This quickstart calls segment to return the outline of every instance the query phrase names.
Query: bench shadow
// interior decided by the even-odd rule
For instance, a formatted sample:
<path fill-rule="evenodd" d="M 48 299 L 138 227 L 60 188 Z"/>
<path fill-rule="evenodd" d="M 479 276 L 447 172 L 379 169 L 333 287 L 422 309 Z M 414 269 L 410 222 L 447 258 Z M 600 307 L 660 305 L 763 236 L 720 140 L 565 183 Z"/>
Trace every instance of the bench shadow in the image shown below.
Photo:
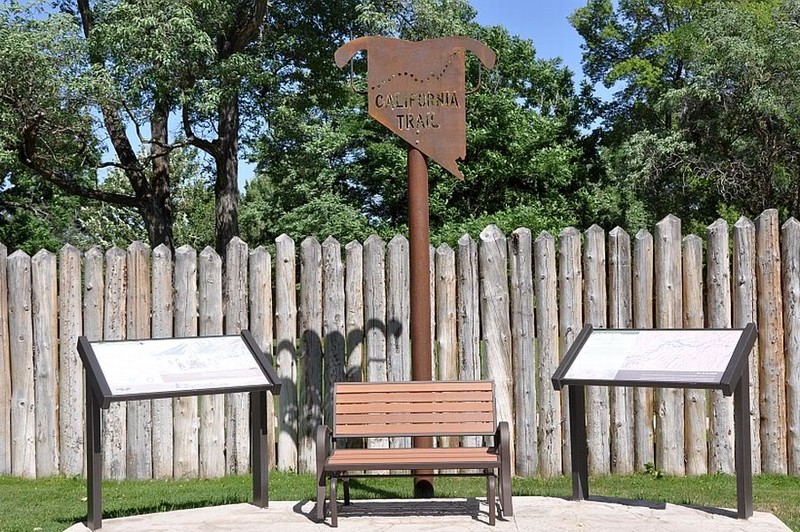
<path fill-rule="evenodd" d="M 474 498 L 463 499 L 433 500 L 429 499 L 421 500 L 412 499 L 394 500 L 375 500 L 371 499 L 351 500 L 350 506 L 345 506 L 342 501 L 337 502 L 338 514 L 339 518 L 358 517 L 372 517 L 390 520 L 405 517 L 414 517 L 469 516 L 472 520 L 488 524 L 488 508 L 486 503 Z M 310 522 L 318 523 L 316 516 L 316 503 L 310 504 L 310 500 L 303 500 L 293 506 L 293 512 L 305 516 Z M 497 511 L 497 521 L 501 522 L 506 521 L 501 515 L 498 506 Z M 325 523 L 330 526 L 329 512 L 326 512 L 326 518 Z"/>

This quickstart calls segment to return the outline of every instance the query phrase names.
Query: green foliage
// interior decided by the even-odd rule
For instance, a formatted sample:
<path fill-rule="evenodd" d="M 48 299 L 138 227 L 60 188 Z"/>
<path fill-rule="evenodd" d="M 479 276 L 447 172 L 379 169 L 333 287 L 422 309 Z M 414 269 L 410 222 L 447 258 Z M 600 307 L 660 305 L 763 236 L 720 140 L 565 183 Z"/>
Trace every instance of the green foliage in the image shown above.
<path fill-rule="evenodd" d="M 800 155 L 798 131 L 800 80 L 796 67 L 800 54 L 800 34 L 797 23 L 800 11 L 797 0 L 752 0 L 738 3 L 726 0 L 621 1 L 615 6 L 608 0 L 591 0 L 570 19 L 584 39 L 584 70 L 591 80 L 620 88 L 611 102 L 595 105 L 595 115 L 601 118 L 601 169 L 597 174 L 605 197 L 627 198 L 618 216 L 649 225 L 670 212 L 682 218 L 685 228 L 702 230 L 717 217 L 755 216 L 767 208 L 779 208 L 783 216 L 800 214 L 800 183 L 796 161 Z M 613 210 L 614 200 L 598 207 Z"/>
<path fill-rule="evenodd" d="M 475 12 L 466 2 L 422 0 L 411 2 L 363 2 L 359 22 L 367 28 L 376 28 L 387 34 L 415 40 L 456 33 L 479 39 L 495 50 L 500 60 L 493 71 L 483 73 L 483 89 L 467 97 L 467 160 L 460 164 L 466 180 L 462 183 L 432 163 L 429 172 L 431 230 L 435 240 L 454 240 L 458 231 L 478 232 L 489 222 L 523 221 L 537 228 L 550 228 L 579 218 L 573 213 L 583 208 L 580 158 L 582 153 L 578 131 L 582 116 L 569 71 L 556 60 L 537 59 L 532 43 L 511 35 L 501 27 L 482 27 L 474 21 Z M 267 243 L 284 231 L 296 238 L 310 234 L 323 235 L 329 231 L 342 239 L 363 238 L 372 231 L 385 235 L 404 230 L 407 223 L 406 147 L 403 142 L 368 116 L 363 95 L 351 93 L 343 72 L 334 73 L 337 82 L 325 87 L 323 94 L 337 97 L 325 100 L 316 97 L 319 87 L 302 87 L 286 95 L 284 102 L 265 114 L 269 128 L 256 146 L 257 177 L 248 185 L 242 208 L 245 232 L 253 243 Z M 477 59 L 468 58 L 468 85 L 478 79 Z"/>

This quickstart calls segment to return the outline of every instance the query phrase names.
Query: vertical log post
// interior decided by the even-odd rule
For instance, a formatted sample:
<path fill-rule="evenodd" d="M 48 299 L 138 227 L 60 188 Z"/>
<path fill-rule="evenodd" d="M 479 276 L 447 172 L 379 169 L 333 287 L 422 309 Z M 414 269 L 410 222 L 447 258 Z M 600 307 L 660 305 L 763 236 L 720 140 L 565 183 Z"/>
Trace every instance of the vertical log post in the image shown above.
<path fill-rule="evenodd" d="M 583 326 L 583 281 L 581 243 L 581 234 L 577 229 L 570 227 L 563 230 L 559 236 L 559 309 L 560 351 L 562 355 L 568 351 Z M 571 422 L 570 424 L 569 393 L 560 392 L 561 410 L 562 446 L 562 467 L 564 474 L 572 472 L 572 462 L 570 440 Z M 583 420 L 583 429 L 585 433 L 585 420 Z"/>
<path fill-rule="evenodd" d="M 786 364 L 786 392 L 788 469 L 789 475 L 800 475 L 800 222 L 791 217 L 782 227 L 782 251 L 785 334 Z"/>
<path fill-rule="evenodd" d="M 320 244 L 316 238 L 308 236 L 300 245 L 300 303 L 298 311 L 298 320 L 300 336 L 300 350 L 299 361 L 301 374 L 299 396 L 300 413 L 298 429 L 299 434 L 298 451 L 298 472 L 305 473 L 316 471 L 316 457 L 314 443 L 314 438 L 322 416 L 322 328 L 323 324 L 322 309 L 322 253 Z"/>
<path fill-rule="evenodd" d="M 198 330 L 197 252 L 186 244 L 175 251 L 174 283 L 174 333 L 176 337 L 197 337 Z M 200 426 L 198 414 L 199 399 L 195 397 L 181 397 L 174 400 L 173 423 L 173 474 L 175 478 L 196 478 L 199 474 L 199 438 Z M 154 337 L 156 335 L 155 323 L 159 321 L 154 318 Z"/>
<path fill-rule="evenodd" d="M 84 393 L 83 368 L 76 349 L 78 337 L 83 333 L 81 315 L 82 296 L 81 289 L 81 252 L 76 248 L 66 244 L 59 252 L 58 293 L 59 320 L 59 428 L 61 436 L 60 441 L 60 472 L 67 476 L 81 475 L 84 469 Z"/>
<path fill-rule="evenodd" d="M 654 318 L 653 294 L 654 286 L 654 244 L 652 235 L 647 230 L 640 230 L 635 237 L 633 264 L 633 305 L 634 327 L 638 329 L 648 329 L 653 328 Z M 634 421 L 635 443 L 634 455 L 636 471 L 641 472 L 645 470 L 647 464 L 655 464 L 654 450 L 653 403 L 654 392 L 652 388 L 635 387 L 634 392 Z"/>
<path fill-rule="evenodd" d="M 297 328 L 296 280 L 295 259 L 295 242 L 285 234 L 276 238 L 275 281 L 275 325 L 277 346 L 276 351 L 277 375 L 282 381 L 279 403 L 279 431 L 277 439 L 277 466 L 280 471 L 298 470 L 298 423 L 297 350 L 296 346 Z"/>
<path fill-rule="evenodd" d="M 173 289 L 174 283 L 172 250 L 162 243 L 154 249 L 152 255 L 152 329 L 151 334 L 153 338 L 166 338 L 174 336 L 173 311 Z M 174 453 L 174 417 L 173 404 L 185 399 L 197 403 L 197 398 L 157 399 L 152 401 L 152 436 L 153 478 L 172 478 L 175 472 Z M 196 476 L 196 466 L 194 472 Z"/>

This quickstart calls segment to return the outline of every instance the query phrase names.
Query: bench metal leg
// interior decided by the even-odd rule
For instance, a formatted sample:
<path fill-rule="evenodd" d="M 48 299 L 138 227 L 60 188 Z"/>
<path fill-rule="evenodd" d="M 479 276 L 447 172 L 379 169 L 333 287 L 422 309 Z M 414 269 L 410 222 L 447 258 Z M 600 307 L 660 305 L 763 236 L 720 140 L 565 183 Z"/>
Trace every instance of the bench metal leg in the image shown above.
<path fill-rule="evenodd" d="M 330 481 L 330 495 L 329 497 L 330 505 L 331 523 L 332 527 L 338 527 L 337 510 L 337 482 L 338 478 L 335 476 L 331 476 Z"/>
<path fill-rule="evenodd" d="M 326 489 L 326 477 L 323 473 L 319 478 L 318 482 L 317 491 L 317 505 L 316 512 L 317 520 L 321 522 L 325 520 L 325 511 Z"/>
<path fill-rule="evenodd" d="M 487 481 L 488 487 L 487 491 L 488 493 L 487 500 L 489 507 L 489 525 L 494 526 L 496 519 L 496 477 L 492 474 L 487 475 Z"/>
<path fill-rule="evenodd" d="M 344 504 L 347 506 L 351 505 L 350 504 L 350 479 L 348 478 L 343 478 L 344 500 Z"/>

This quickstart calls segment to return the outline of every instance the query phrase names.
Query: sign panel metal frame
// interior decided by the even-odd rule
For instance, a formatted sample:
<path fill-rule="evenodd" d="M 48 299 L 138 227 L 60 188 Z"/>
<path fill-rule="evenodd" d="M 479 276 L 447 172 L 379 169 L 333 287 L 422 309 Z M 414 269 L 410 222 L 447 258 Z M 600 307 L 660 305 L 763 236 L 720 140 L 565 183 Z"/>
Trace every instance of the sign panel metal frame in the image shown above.
<path fill-rule="evenodd" d="M 79 355 L 84 365 L 87 384 L 85 388 L 86 423 L 87 485 L 87 527 L 93 531 L 102 527 L 102 441 L 101 410 L 106 409 L 114 402 L 132 400 L 143 400 L 229 393 L 250 393 L 251 465 L 253 480 L 253 504 L 266 509 L 269 504 L 268 483 L 267 408 L 267 391 L 276 395 L 280 393 L 281 381 L 270 362 L 248 330 L 243 330 L 238 337 L 246 347 L 264 378 L 264 383 L 244 386 L 233 386 L 201 387 L 140 393 L 114 393 L 106 377 L 104 364 L 98 357 L 93 345 L 101 344 L 105 347 L 111 347 L 115 344 L 126 344 L 137 343 L 136 349 L 145 350 L 159 342 L 180 340 L 190 342 L 222 338 L 238 338 L 234 336 L 197 337 L 90 342 L 85 336 L 79 337 L 77 347 Z"/>
<path fill-rule="evenodd" d="M 709 334 L 722 331 L 740 331 L 740 336 L 719 379 L 713 382 L 688 379 L 684 380 L 605 378 L 569 378 L 569 370 L 580 356 L 592 356 L 584 351 L 594 330 L 590 324 L 584 326 L 552 376 L 552 384 L 556 390 L 562 390 L 566 385 L 568 394 L 573 495 L 574 500 L 583 500 L 589 498 L 588 479 L 588 452 L 586 432 L 586 386 L 623 386 L 665 388 L 683 388 L 720 389 L 726 397 L 733 395 L 734 408 L 735 466 L 737 482 L 737 518 L 746 519 L 752 516 L 752 478 L 750 422 L 749 373 L 748 358 L 757 338 L 757 332 L 754 324 L 750 323 L 743 329 L 641 329 L 597 330 L 604 334 L 641 332 L 646 334 L 657 332 L 666 335 L 682 331 L 693 331 L 699 334 Z"/>

